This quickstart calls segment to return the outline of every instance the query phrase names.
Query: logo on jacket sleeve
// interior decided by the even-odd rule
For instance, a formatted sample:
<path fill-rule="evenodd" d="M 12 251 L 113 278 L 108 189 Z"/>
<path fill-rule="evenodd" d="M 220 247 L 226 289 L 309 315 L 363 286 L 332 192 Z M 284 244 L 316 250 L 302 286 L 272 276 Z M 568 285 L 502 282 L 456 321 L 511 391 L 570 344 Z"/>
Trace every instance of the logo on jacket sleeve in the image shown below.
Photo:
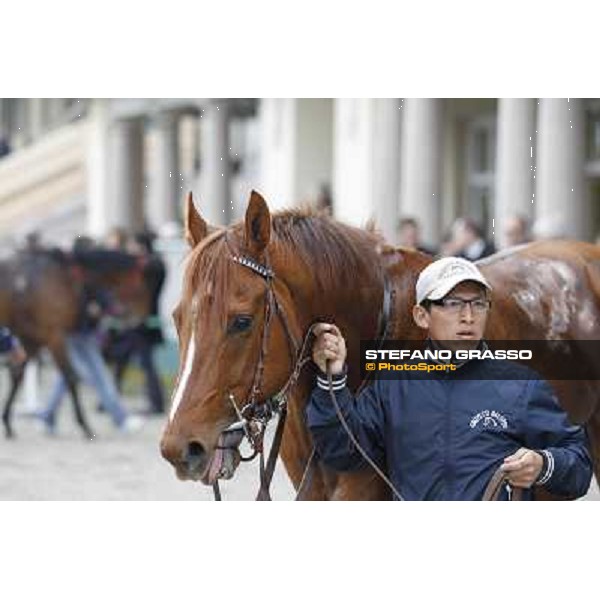
<path fill-rule="evenodd" d="M 507 429 L 508 425 L 507 418 L 500 412 L 493 410 L 483 410 L 472 417 L 469 424 L 470 428 L 474 429 L 478 426 L 483 429 Z"/>

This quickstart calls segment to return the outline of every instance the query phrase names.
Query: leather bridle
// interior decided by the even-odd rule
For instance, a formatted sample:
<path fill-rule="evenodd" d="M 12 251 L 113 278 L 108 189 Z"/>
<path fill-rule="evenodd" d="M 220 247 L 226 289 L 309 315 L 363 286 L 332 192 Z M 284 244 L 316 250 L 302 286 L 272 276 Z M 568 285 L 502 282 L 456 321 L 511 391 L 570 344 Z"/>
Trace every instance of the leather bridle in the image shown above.
<path fill-rule="evenodd" d="M 316 323 L 311 324 L 300 345 L 292 331 L 285 310 L 278 300 L 273 285 L 275 275 L 271 267 L 268 255 L 265 253 L 264 264 L 247 255 L 236 253 L 227 240 L 232 256 L 232 261 L 249 269 L 262 278 L 266 282 L 264 322 L 259 354 L 249 395 L 241 409 L 233 394 L 228 393 L 227 398 L 232 405 L 238 420 L 221 432 L 217 449 L 225 449 L 224 440 L 228 435 L 239 435 L 241 431 L 253 450 L 248 457 L 241 457 L 241 461 L 250 461 L 258 455 L 260 459 L 260 487 L 256 500 L 271 500 L 269 489 L 281 443 L 287 412 L 288 393 L 298 381 L 302 368 L 311 360 L 309 344 Z M 266 355 L 270 329 L 274 315 L 278 316 L 286 333 L 293 369 L 288 379 L 279 392 L 260 403 Z M 379 314 L 377 339 L 383 344 L 388 332 L 393 294 L 389 281 L 384 276 L 384 295 L 382 309 Z M 264 436 L 267 425 L 275 414 L 280 414 L 277 427 L 266 464 L 264 458 Z M 301 498 L 310 480 L 310 472 L 314 467 L 316 456 L 313 448 L 300 484 L 296 498 Z M 215 500 L 221 500 L 218 478 L 213 485 Z M 369 458 L 365 458 L 390 486 L 390 482 Z M 364 379 L 359 390 L 368 382 Z M 392 490 L 399 497 L 398 493 L 392 486 Z M 346 425 L 342 416 L 342 425 Z"/>
<path fill-rule="evenodd" d="M 288 391 L 295 385 L 304 366 L 311 359 L 306 354 L 309 339 L 312 334 L 312 326 L 300 346 L 291 329 L 285 310 L 278 300 L 273 287 L 274 273 L 269 264 L 268 255 L 265 255 L 265 265 L 248 256 L 235 253 L 232 248 L 232 261 L 251 270 L 262 278 L 266 282 L 264 321 L 259 354 L 249 395 L 241 409 L 232 393 L 227 393 L 227 399 L 232 405 L 238 420 L 221 432 L 220 440 L 229 434 L 241 431 L 253 450 L 248 457 L 241 457 L 241 461 L 250 461 L 258 455 L 260 459 L 260 474 L 261 486 L 256 500 L 270 500 L 269 488 L 280 446 L 287 413 Z M 288 379 L 279 392 L 261 402 L 263 377 L 271 324 L 275 315 L 279 317 L 287 338 L 291 361 L 294 366 Z M 264 436 L 267 425 L 275 414 L 279 414 L 278 425 L 266 464 L 264 458 Z M 221 497 L 217 479 L 213 485 L 215 498 L 220 501 Z M 216 446 L 222 449 L 228 446 Z"/>

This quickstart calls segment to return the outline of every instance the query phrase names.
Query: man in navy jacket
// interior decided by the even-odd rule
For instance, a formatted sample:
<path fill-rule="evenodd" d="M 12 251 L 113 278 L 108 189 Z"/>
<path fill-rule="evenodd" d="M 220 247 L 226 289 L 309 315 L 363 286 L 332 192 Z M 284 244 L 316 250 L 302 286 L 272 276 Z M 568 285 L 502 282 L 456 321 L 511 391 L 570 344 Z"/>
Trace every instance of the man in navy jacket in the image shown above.
<path fill-rule="evenodd" d="M 8 354 L 12 363 L 16 365 L 23 363 L 26 359 L 26 354 L 20 342 L 12 333 L 9 329 L 3 326 L 0 326 L 0 354 Z"/>
<path fill-rule="evenodd" d="M 514 363 L 489 359 L 466 361 L 440 376 L 408 376 L 389 381 L 377 380 L 354 399 L 346 385 L 346 344 L 336 325 L 322 323 L 316 326 L 313 359 L 321 371 L 307 408 L 308 423 L 320 457 L 325 464 L 339 471 L 362 469 L 364 461 L 350 440 L 338 419 L 331 401 L 325 371 L 330 360 L 336 398 L 355 436 L 368 454 L 387 474 L 403 498 L 418 500 L 480 500 L 492 475 L 501 466 L 511 486 L 524 488 L 524 499 L 531 499 L 531 486 L 542 486 L 555 495 L 578 498 L 586 493 L 591 482 L 592 466 L 585 433 L 582 428 L 571 424 L 559 404 L 551 387 L 532 371 Z M 490 307 L 490 286 L 474 264 L 462 258 L 447 257 L 434 262 L 424 269 L 418 278 L 413 318 L 418 326 L 428 331 L 429 345 L 451 350 L 484 347 L 483 334 Z M 500 498 L 508 498 L 505 490 Z"/>

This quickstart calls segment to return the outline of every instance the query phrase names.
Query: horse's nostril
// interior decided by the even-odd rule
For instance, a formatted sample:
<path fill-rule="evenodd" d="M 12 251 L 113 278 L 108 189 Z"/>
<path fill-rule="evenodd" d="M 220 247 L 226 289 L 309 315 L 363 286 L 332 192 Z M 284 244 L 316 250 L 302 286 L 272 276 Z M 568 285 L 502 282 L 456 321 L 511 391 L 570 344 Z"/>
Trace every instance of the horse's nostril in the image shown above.
<path fill-rule="evenodd" d="M 198 442 L 193 441 L 188 444 L 188 457 L 198 457 L 202 456 L 205 452 L 204 447 Z"/>
<path fill-rule="evenodd" d="M 188 444 L 185 459 L 189 469 L 193 471 L 199 468 L 203 463 L 205 459 L 206 452 L 202 444 L 195 441 L 193 441 Z"/>

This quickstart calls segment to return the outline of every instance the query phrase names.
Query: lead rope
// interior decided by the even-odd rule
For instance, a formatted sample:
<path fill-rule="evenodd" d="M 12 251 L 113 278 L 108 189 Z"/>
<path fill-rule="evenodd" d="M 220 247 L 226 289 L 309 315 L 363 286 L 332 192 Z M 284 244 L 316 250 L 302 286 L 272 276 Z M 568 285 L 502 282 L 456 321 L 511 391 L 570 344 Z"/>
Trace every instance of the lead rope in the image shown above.
<path fill-rule="evenodd" d="M 302 476 L 296 495 L 294 499 L 296 501 L 303 500 L 307 489 L 312 481 L 312 475 L 314 471 L 314 467 L 317 463 L 316 456 L 317 458 L 315 446 L 313 444 L 310 456 Z"/>
<path fill-rule="evenodd" d="M 363 458 L 373 469 L 384 482 L 393 494 L 400 500 L 405 500 L 390 480 L 368 455 L 362 447 L 352 432 L 342 412 L 335 396 L 335 391 L 334 393 L 330 361 L 328 359 L 326 366 L 327 377 L 329 388 L 329 394 L 338 418 L 350 439 Z"/>
<path fill-rule="evenodd" d="M 500 466 L 494 473 L 485 490 L 482 500 L 485 501 L 494 501 L 498 500 L 504 484 L 508 485 L 508 480 L 506 475 L 502 470 Z M 508 492 L 508 499 L 514 501 L 522 501 L 522 489 L 517 487 L 513 488 L 509 487 Z"/>

